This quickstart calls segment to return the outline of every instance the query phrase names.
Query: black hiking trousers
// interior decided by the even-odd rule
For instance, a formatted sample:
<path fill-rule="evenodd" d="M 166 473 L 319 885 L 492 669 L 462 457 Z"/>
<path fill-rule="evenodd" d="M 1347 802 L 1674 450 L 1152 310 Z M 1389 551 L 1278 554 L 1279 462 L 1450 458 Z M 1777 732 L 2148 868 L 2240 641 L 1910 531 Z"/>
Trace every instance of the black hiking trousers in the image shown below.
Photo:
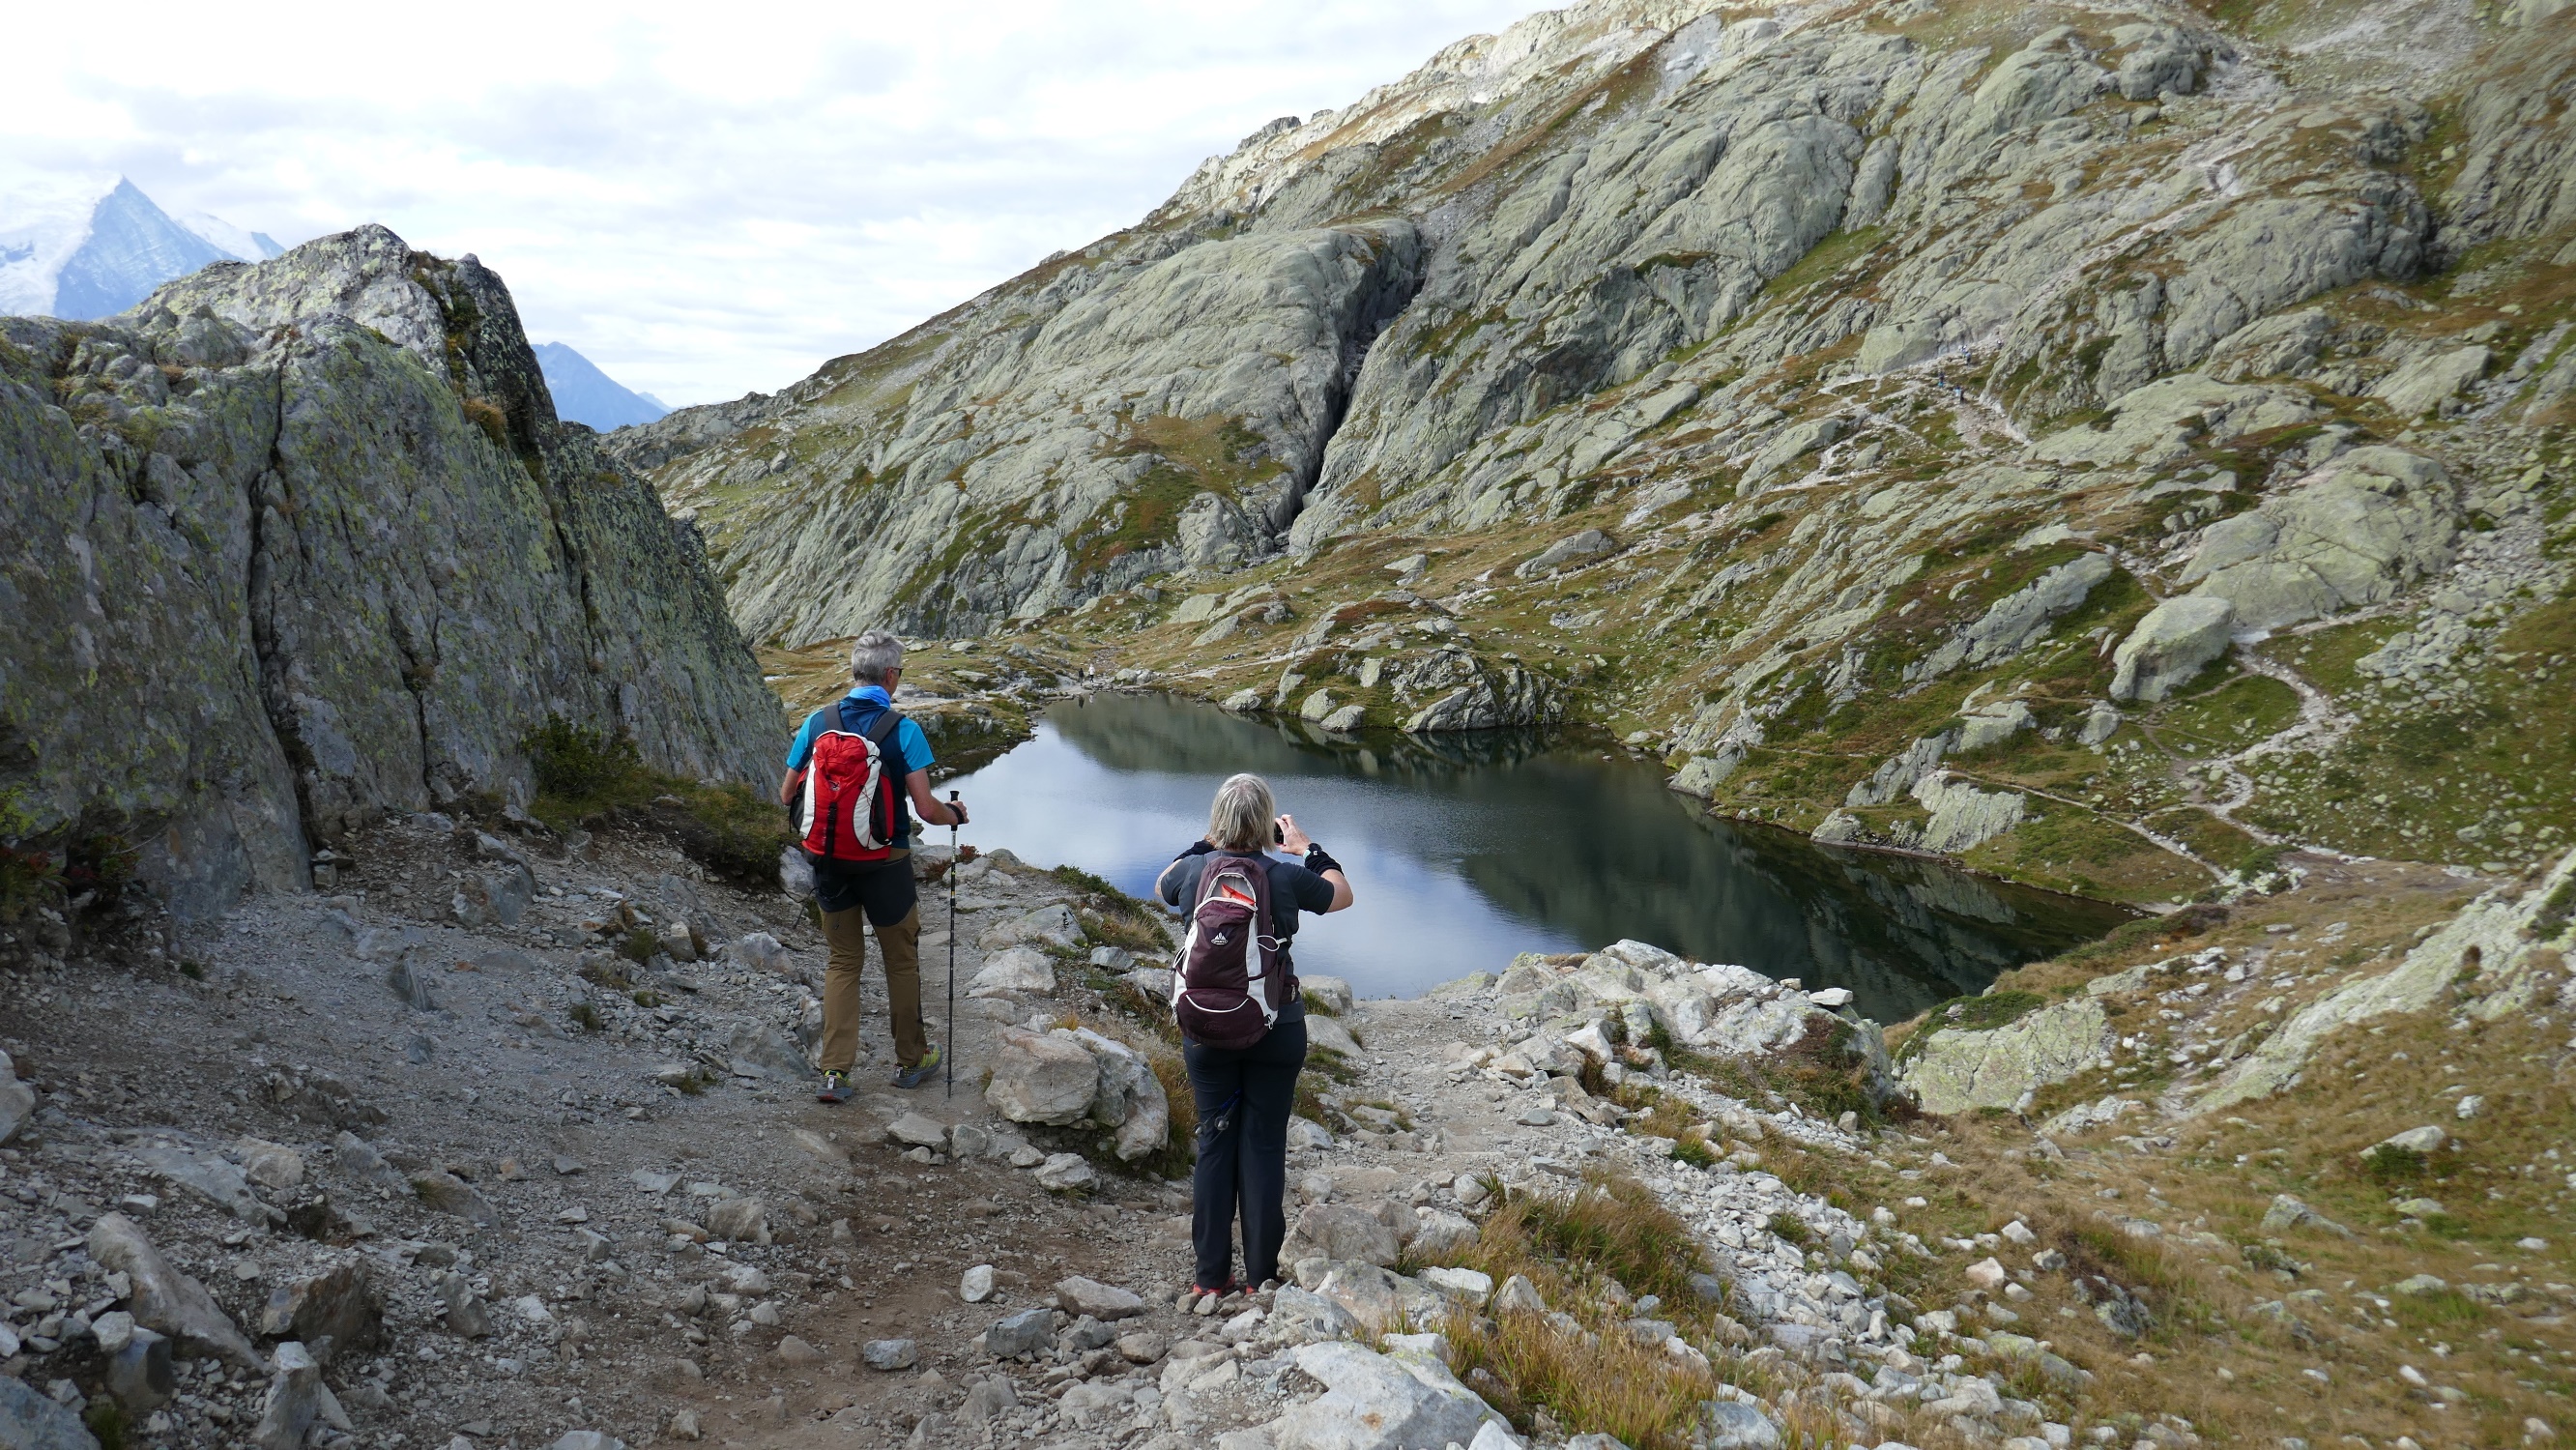
<path fill-rule="evenodd" d="M 1308 1041 L 1302 1014 L 1293 1021 L 1280 1021 L 1258 1045 L 1231 1051 L 1185 1041 L 1184 1056 L 1200 1123 L 1194 1179 L 1194 1285 L 1203 1289 L 1221 1288 L 1231 1276 L 1235 1220 L 1240 1216 L 1247 1288 L 1279 1275 L 1278 1256 L 1285 1236 L 1284 1207 L 1286 1135 Z M 1213 1131 L 1221 1118 L 1230 1119 L 1222 1131 Z"/>

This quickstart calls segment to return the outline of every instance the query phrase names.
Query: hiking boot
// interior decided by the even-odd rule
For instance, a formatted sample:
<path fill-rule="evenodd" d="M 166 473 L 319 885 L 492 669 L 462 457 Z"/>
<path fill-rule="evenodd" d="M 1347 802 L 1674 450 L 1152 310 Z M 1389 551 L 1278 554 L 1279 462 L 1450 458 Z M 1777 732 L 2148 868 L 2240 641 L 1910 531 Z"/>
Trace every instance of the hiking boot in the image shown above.
<path fill-rule="evenodd" d="M 823 1082 L 815 1095 L 818 1102 L 836 1105 L 847 1102 L 853 1094 L 849 1076 L 845 1071 L 834 1070 L 825 1072 Z"/>
<path fill-rule="evenodd" d="M 933 1045 L 920 1063 L 901 1068 L 892 1080 L 894 1086 L 904 1089 L 919 1088 L 931 1079 L 941 1063 L 941 1050 Z"/>

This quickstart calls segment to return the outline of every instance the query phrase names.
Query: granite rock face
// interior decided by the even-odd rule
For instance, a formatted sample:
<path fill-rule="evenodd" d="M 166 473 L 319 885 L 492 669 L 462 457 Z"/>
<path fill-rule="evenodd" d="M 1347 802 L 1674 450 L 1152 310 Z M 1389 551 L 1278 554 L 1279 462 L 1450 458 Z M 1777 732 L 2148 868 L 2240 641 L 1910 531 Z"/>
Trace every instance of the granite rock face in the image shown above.
<path fill-rule="evenodd" d="M 1117 653 L 1118 681 L 1198 693 L 1322 743 L 1372 730 L 1443 736 L 1569 721 L 1603 725 L 1714 810 L 1843 844 L 1941 852 L 2066 890 L 2187 894 L 2274 835 L 2384 854 L 2401 822 L 2358 820 L 2316 782 L 2356 774 L 2402 729 L 2396 706 L 2560 591 L 2567 566 L 2542 544 L 2562 512 L 2576 399 L 2574 27 L 2535 2 L 2459 19 L 2442 46 L 2391 47 L 2321 13 L 2284 30 L 2211 14 L 2039 4 L 1965 11 L 1907 0 L 1754 17 L 1691 0 L 1586 0 L 1459 43 L 1344 107 L 1271 123 L 1204 165 L 1150 215 L 773 396 L 684 412 L 611 441 L 705 528 L 746 630 L 796 644 L 883 622 L 914 631 L 1079 633 Z M 2245 673 L 2295 672 L 2283 634 L 2339 628 L 2426 605 L 2365 695 L 2321 674 L 2291 686 L 2312 752 L 2247 737 L 2244 778 L 2222 791 L 2149 770 L 2120 738 Z M 2020 788 L 2069 740 L 2098 761 L 2081 822 Z M 782 587 L 861 541 L 890 541 L 823 595 Z M 2481 864 L 2518 801 L 2497 801 L 2482 845 L 2453 854 Z M 2075 835 L 2130 864 L 2095 871 Z"/>
<path fill-rule="evenodd" d="M 587 429 L 559 424 L 505 286 L 477 261 L 433 258 L 375 226 L 320 239 L 258 266 L 223 264 L 166 286 L 132 312 L 98 323 L 0 319 L 0 605 L 16 635 L 0 688 L 0 783 L 21 841 L 109 831 L 141 847 L 140 872 L 183 918 L 221 911 L 248 886 L 303 886 L 307 851 L 388 810 L 426 810 L 470 793 L 525 794 L 524 737 L 550 715 L 634 737 L 650 763 L 693 776 L 753 780 L 763 773 L 780 714 L 718 595 L 695 531 L 667 517 L 651 489 L 602 453 Z"/>

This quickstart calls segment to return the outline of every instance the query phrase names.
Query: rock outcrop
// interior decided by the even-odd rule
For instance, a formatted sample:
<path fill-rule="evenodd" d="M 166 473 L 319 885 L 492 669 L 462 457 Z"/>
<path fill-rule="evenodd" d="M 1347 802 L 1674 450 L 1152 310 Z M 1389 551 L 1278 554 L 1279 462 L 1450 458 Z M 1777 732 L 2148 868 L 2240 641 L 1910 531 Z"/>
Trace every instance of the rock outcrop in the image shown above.
<path fill-rule="evenodd" d="M 134 311 L 100 323 L 0 320 L 0 610 L 12 619 L 12 645 L 0 685 L 0 829 L 21 843 L 119 837 L 182 918 L 223 910 L 247 887 L 304 885 L 308 854 L 361 823 L 475 794 L 525 795 L 527 735 L 551 716 L 635 739 L 648 763 L 689 776 L 753 781 L 765 772 L 780 716 L 719 597 L 695 531 L 666 517 L 652 489 L 603 454 L 588 430 L 558 422 L 505 286 L 473 258 L 442 261 L 373 226 L 317 240 L 259 266 L 222 264 L 166 286 Z"/>

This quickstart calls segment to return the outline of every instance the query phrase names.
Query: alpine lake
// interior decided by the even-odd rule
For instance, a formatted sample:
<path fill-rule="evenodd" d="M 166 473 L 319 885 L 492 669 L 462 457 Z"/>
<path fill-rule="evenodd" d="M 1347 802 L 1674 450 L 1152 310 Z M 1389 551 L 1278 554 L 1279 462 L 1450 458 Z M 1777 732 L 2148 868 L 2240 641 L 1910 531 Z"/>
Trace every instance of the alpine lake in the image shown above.
<path fill-rule="evenodd" d="M 1242 717 L 1172 697 L 1106 693 L 1052 707 L 1028 742 L 939 788 L 961 790 L 973 817 L 967 843 L 1005 843 L 1035 866 L 1072 865 L 1147 899 L 1162 867 L 1204 833 L 1214 788 L 1237 770 L 1265 776 L 1286 811 L 1345 866 L 1357 899 L 1347 912 L 1303 919 L 1293 950 L 1300 972 L 1344 977 L 1360 997 L 1414 996 L 1473 971 L 1502 972 L 1520 952 L 1581 952 L 1633 937 L 1701 962 L 1733 962 L 1810 988 L 1850 987 L 1864 1016 L 1890 1023 L 1984 988 L 2003 970 L 2083 944 L 2131 918 L 2126 908 L 2004 883 L 1929 860 L 1816 845 L 1794 832 L 1720 819 L 1666 788 L 1657 765 L 1562 734 L 1496 732 L 1438 737 L 1333 735 L 1304 722 Z M 926 924 L 937 925 L 945 902 L 925 900 Z"/>

